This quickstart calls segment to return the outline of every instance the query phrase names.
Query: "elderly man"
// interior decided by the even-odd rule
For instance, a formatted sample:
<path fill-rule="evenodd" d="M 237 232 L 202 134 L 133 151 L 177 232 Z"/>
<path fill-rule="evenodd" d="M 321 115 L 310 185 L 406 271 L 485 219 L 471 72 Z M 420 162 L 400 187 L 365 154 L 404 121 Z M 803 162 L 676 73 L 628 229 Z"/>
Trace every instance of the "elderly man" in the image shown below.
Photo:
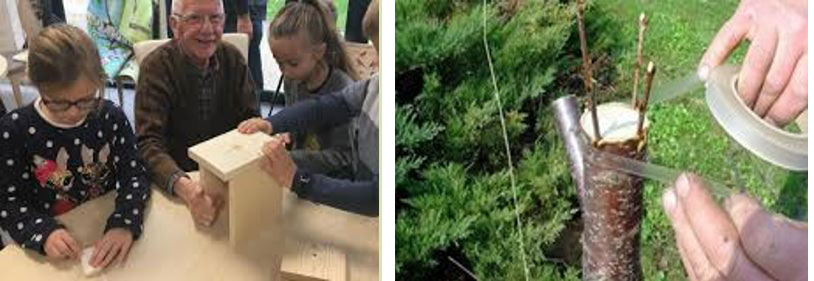
<path fill-rule="evenodd" d="M 253 85 L 246 62 L 239 51 L 233 46 L 221 41 L 225 17 L 222 0 L 177 0 L 173 2 L 170 24 L 175 36 L 171 41 L 159 47 L 143 61 L 140 71 L 135 104 L 136 127 L 140 155 L 146 161 L 152 181 L 169 193 L 181 197 L 188 207 L 196 223 L 206 226 L 210 225 L 216 217 L 222 203 L 205 193 L 199 183 L 189 178 L 185 172 L 197 169 L 197 164 L 188 157 L 187 151 L 189 147 L 235 128 L 241 120 L 259 116 Z"/>

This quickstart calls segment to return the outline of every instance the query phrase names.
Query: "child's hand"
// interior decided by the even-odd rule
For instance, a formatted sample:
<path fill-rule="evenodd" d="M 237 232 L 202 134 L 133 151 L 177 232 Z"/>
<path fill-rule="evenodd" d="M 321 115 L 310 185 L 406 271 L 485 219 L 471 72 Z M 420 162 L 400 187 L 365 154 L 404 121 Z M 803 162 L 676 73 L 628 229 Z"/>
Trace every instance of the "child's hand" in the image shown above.
<path fill-rule="evenodd" d="M 267 134 L 271 134 L 272 130 L 272 124 L 264 119 L 255 117 L 244 121 L 239 124 L 238 129 L 239 132 L 245 134 L 251 134 L 259 131 L 263 132 Z"/>
<path fill-rule="evenodd" d="M 273 179 L 279 184 L 286 188 L 291 188 L 292 182 L 297 168 L 287 151 L 285 146 L 290 142 L 290 138 L 288 134 L 284 134 L 275 136 L 263 146 L 262 151 L 268 160 L 267 165 L 263 165 L 263 169 L 270 174 Z"/>
<path fill-rule="evenodd" d="M 74 259 L 78 257 L 80 250 L 79 245 L 66 229 L 57 229 L 50 233 L 44 246 L 47 256 L 52 258 L 69 259 Z"/>
<path fill-rule="evenodd" d="M 117 264 L 123 264 L 128 254 L 133 241 L 132 234 L 129 230 L 122 228 L 114 228 L 107 231 L 103 238 L 97 242 L 90 262 L 91 266 L 105 268 L 115 259 Z"/>

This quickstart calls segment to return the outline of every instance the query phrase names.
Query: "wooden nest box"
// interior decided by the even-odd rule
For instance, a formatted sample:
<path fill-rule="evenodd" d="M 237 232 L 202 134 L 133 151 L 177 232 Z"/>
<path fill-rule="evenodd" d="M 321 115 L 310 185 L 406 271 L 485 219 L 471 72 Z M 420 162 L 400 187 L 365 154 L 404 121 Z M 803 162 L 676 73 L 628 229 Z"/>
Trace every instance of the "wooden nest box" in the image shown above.
<path fill-rule="evenodd" d="M 272 137 L 260 132 L 248 135 L 233 130 L 192 147 L 188 150 L 190 158 L 199 164 L 200 185 L 216 200 L 223 200 L 224 205 L 213 226 L 216 231 L 226 232 L 231 246 L 235 248 L 250 248 L 278 243 L 283 225 L 281 218 L 282 202 L 282 188 L 261 168 L 265 160 L 261 148 Z"/>

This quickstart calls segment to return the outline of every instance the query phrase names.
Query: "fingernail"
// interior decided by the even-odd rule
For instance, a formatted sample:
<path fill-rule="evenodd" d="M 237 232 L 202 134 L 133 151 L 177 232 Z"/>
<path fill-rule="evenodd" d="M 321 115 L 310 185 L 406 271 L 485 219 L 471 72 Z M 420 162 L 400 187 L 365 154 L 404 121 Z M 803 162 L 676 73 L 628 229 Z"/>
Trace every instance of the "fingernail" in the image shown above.
<path fill-rule="evenodd" d="M 697 73 L 698 77 L 703 81 L 705 81 L 708 79 L 709 73 L 709 66 L 705 65 L 707 64 L 703 64 L 698 68 Z"/>
<path fill-rule="evenodd" d="M 678 194 L 678 196 L 685 197 L 686 197 L 689 191 L 690 185 L 689 179 L 687 175 L 688 174 L 681 174 L 677 180 L 676 183 L 676 190 Z"/>
<path fill-rule="evenodd" d="M 663 203 L 664 207 L 668 212 L 672 212 L 675 207 L 676 203 L 676 200 L 674 192 L 672 189 L 668 189 L 663 195 Z"/>

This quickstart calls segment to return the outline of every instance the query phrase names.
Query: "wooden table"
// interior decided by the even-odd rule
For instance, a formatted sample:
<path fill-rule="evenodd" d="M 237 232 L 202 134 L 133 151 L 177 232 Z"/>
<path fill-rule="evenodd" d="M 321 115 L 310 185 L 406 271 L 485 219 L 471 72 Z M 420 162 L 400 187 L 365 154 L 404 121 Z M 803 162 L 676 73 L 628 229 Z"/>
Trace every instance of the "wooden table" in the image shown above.
<path fill-rule="evenodd" d="M 216 237 L 213 230 L 196 228 L 186 207 L 174 198 L 170 198 L 153 188 L 152 198 L 149 202 L 143 235 L 133 246 L 126 263 L 122 266 L 112 266 L 99 275 L 85 278 L 77 261 L 54 261 L 13 244 L 0 251 L 0 266 L 4 280 L 54 281 L 59 280 L 267 280 L 267 266 L 263 261 L 238 254 L 230 248 L 227 237 Z M 378 280 L 379 255 L 378 218 L 371 218 L 357 215 L 298 199 L 295 194 L 285 191 L 283 212 L 286 223 L 286 244 L 282 264 L 285 279 L 297 279 L 295 275 L 302 273 L 315 274 L 333 279 L 362 280 Z M 111 193 L 84 204 L 58 218 L 85 247 L 100 239 L 107 218 L 113 209 L 115 193 Z M 346 265 L 325 263 L 341 263 L 346 261 L 347 276 L 330 277 L 337 272 L 332 269 Z"/>

